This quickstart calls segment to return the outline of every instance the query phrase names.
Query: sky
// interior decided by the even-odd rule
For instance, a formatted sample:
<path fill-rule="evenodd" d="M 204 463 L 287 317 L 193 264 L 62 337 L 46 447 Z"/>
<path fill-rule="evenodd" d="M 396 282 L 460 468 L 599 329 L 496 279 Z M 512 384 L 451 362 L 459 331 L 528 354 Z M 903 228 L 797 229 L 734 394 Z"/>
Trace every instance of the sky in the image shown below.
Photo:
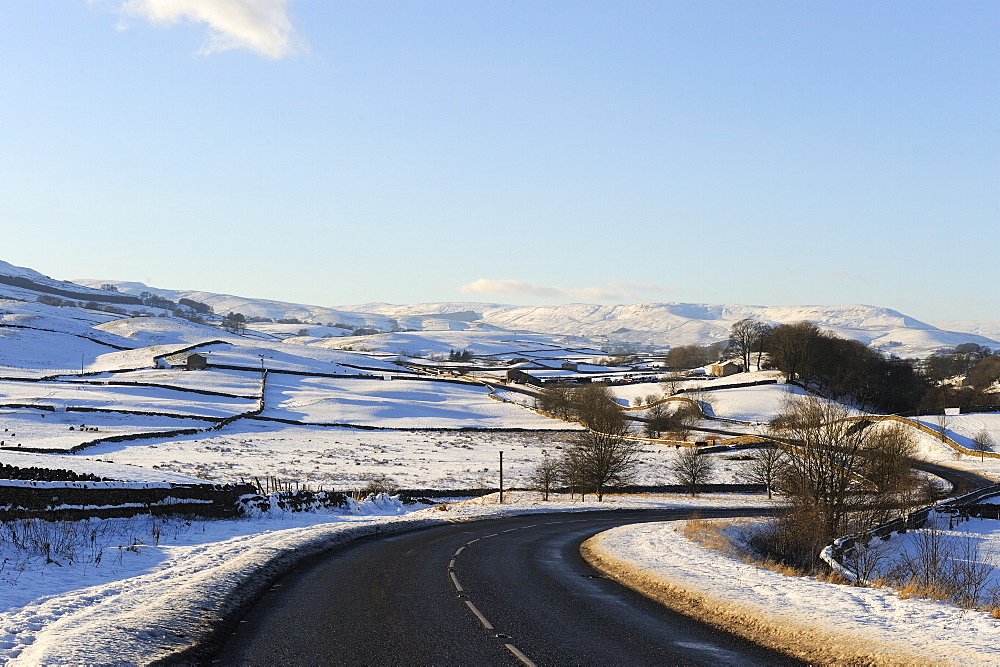
<path fill-rule="evenodd" d="M 864 303 L 890 307 L 922 320 L 1000 319 L 1000 2 L 896 2 L 451 0 L 0 0 L 0 259 L 56 277 L 133 280 L 164 288 L 191 289 L 330 306 L 371 302 L 484 301 L 528 304 L 678 302 L 784 305 Z"/>

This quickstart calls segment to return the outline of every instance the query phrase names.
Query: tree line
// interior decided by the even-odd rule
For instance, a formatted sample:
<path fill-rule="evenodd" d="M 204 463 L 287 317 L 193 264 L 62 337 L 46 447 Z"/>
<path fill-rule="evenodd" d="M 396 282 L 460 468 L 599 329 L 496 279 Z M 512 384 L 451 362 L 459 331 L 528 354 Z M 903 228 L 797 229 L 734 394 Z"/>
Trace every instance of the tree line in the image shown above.
<path fill-rule="evenodd" d="M 971 405 L 996 405 L 1000 400 L 993 387 L 1000 378 L 1000 354 L 995 354 L 988 348 L 972 343 L 934 354 L 923 361 L 887 356 L 859 341 L 840 337 L 809 322 L 771 326 L 749 319 L 738 321 L 732 328 L 725 354 L 740 358 L 745 369 L 751 368 L 751 358 L 756 357 L 757 366 L 781 370 L 790 381 L 810 386 L 828 397 L 853 404 L 868 410 L 887 413 L 937 412 L 943 408 Z M 959 375 L 966 375 L 966 385 L 959 387 L 942 382 Z"/>

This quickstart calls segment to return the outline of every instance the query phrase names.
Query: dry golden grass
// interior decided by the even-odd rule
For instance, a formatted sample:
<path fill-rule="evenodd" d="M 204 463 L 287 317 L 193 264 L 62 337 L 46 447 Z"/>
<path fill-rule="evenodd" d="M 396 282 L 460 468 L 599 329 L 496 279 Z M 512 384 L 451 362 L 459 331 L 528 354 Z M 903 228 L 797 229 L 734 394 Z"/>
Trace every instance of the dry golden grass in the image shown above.
<path fill-rule="evenodd" d="M 897 590 L 898 596 L 903 599 L 908 599 L 911 597 L 921 597 L 933 599 L 941 601 L 950 601 L 953 593 L 938 586 L 921 586 L 912 581 L 900 586 Z"/>
<path fill-rule="evenodd" d="M 745 521 L 696 519 L 685 522 L 682 531 L 687 539 L 699 545 L 738 559 L 746 563 L 764 568 L 788 576 L 802 577 L 812 574 L 791 566 L 766 559 L 761 559 L 750 553 L 734 540 L 725 530 L 727 526 L 731 527 L 735 523 L 748 523 Z M 841 583 L 845 581 L 838 576 L 834 583 Z"/>
<path fill-rule="evenodd" d="M 726 553 L 734 551 L 734 546 L 724 531 L 720 521 L 698 520 L 691 520 L 684 523 L 683 530 L 684 535 L 688 540 L 707 548 Z"/>
<path fill-rule="evenodd" d="M 787 576 L 799 577 L 808 576 L 808 573 L 791 565 L 780 563 L 770 560 L 763 560 L 755 558 L 749 555 L 745 555 L 743 561 Z"/>
<path fill-rule="evenodd" d="M 850 585 L 853 583 L 838 573 L 834 571 L 830 570 L 822 578 L 822 580 L 828 583 L 843 585 Z"/>
<path fill-rule="evenodd" d="M 731 527 L 735 524 L 746 523 L 754 523 L 754 519 L 742 520 L 696 520 L 687 521 L 684 525 L 683 533 L 686 538 L 699 545 L 719 552 L 748 564 L 764 568 L 787 576 L 796 577 L 817 576 L 818 573 L 768 559 L 763 559 L 748 551 L 724 529 L 728 526 Z M 818 576 L 828 583 L 848 585 L 852 583 L 834 571 L 827 571 Z"/>

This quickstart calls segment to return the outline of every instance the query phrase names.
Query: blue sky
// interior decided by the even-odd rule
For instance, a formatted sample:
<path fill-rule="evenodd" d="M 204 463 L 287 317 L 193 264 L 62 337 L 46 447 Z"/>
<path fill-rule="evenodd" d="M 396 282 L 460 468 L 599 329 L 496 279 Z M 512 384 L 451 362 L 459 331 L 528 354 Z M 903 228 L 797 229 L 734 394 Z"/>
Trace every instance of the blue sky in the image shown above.
<path fill-rule="evenodd" d="M 319 304 L 464 300 L 522 303 L 670 301 L 775 305 L 867 303 L 895 308 L 920 319 L 1000 319 L 1000 2 L 975 2 L 449 1 L 221 0 L 0 0 L 0 259 L 60 278 L 105 278 Z"/>

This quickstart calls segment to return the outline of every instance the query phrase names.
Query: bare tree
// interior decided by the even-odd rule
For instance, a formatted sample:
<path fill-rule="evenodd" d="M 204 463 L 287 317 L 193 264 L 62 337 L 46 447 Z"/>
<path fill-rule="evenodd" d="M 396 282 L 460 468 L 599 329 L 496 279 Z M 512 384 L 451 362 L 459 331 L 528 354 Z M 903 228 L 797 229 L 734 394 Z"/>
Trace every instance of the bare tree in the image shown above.
<path fill-rule="evenodd" d="M 802 510 L 820 518 L 824 535 L 834 538 L 847 527 L 852 512 L 871 506 L 885 494 L 897 491 L 897 481 L 908 477 L 910 444 L 904 431 L 890 428 L 872 428 L 871 422 L 854 419 L 843 405 L 809 396 L 788 403 L 780 415 L 771 422 L 772 437 L 784 443 L 787 454 L 787 464 L 782 466 L 779 484 L 783 490 Z"/>
<path fill-rule="evenodd" d="M 543 451 L 543 459 L 537 465 L 531 473 L 529 480 L 533 488 L 539 491 L 543 494 L 543 501 L 548 501 L 551 490 L 558 479 L 560 470 L 559 463 L 556 459 L 549 456 L 547 452 Z"/>
<path fill-rule="evenodd" d="M 941 442 L 945 442 L 947 439 L 947 430 L 948 416 L 946 412 L 942 411 L 941 415 L 937 415 L 935 419 L 938 429 L 938 435 Z"/>
<path fill-rule="evenodd" d="M 569 487 L 571 498 L 579 491 L 582 500 L 590 489 L 586 477 L 585 465 L 577 449 L 571 446 L 564 450 L 556 462 L 557 468 L 556 475 Z"/>
<path fill-rule="evenodd" d="M 786 456 L 782 449 L 774 445 L 765 445 L 756 451 L 744 471 L 743 476 L 748 482 L 756 484 L 763 484 L 766 488 L 770 500 L 781 473 L 781 468 L 785 464 Z"/>
<path fill-rule="evenodd" d="M 741 358 L 744 371 L 749 371 L 751 358 L 754 352 L 759 352 L 762 348 L 763 339 L 770 328 L 765 324 L 756 320 L 746 318 L 735 323 L 731 328 L 727 351 Z"/>
<path fill-rule="evenodd" d="M 985 390 L 1000 379 L 1000 355 L 994 354 L 983 358 L 975 364 L 968 374 L 968 382 L 978 389 Z"/>
<path fill-rule="evenodd" d="M 971 535 L 966 534 L 959 538 L 951 564 L 951 570 L 955 583 L 956 592 L 953 598 L 956 603 L 965 608 L 976 608 L 997 565 L 997 554 L 985 541 L 981 543 Z"/>
<path fill-rule="evenodd" d="M 710 480 L 714 467 L 712 460 L 698 451 L 696 447 L 684 447 L 679 450 L 670 466 L 670 470 L 677 482 L 685 487 L 692 497 L 696 495 L 701 485 L 706 483 Z"/>
<path fill-rule="evenodd" d="M 596 384 L 584 387 L 574 395 L 578 418 L 589 429 L 575 440 L 564 452 L 560 466 L 569 481 L 583 492 L 589 490 L 598 495 L 598 501 L 602 501 L 605 489 L 609 486 L 626 484 L 630 482 L 641 459 L 642 448 L 641 443 L 628 439 L 629 427 L 620 409 L 611 400 L 607 386 Z"/>
<path fill-rule="evenodd" d="M 573 413 L 572 404 L 572 400 L 574 389 L 566 385 L 555 385 L 543 388 L 537 400 L 537 407 L 542 410 L 556 416 L 561 419 L 567 420 L 571 418 Z"/>
<path fill-rule="evenodd" d="M 574 418 L 578 421 L 592 429 L 598 429 L 605 428 L 613 430 L 625 422 L 620 406 L 615 402 L 614 397 L 607 385 L 600 383 L 590 383 L 574 389 L 570 395 L 571 410 Z"/>
<path fill-rule="evenodd" d="M 902 569 L 911 575 L 913 583 L 923 592 L 935 591 L 940 593 L 947 576 L 948 564 L 954 555 L 955 543 L 947 535 L 938 518 L 931 515 L 924 526 L 916 532 L 914 540 L 915 553 L 907 561 Z"/>
<path fill-rule="evenodd" d="M 816 345 L 822 335 L 818 327 L 810 322 L 802 322 L 797 324 L 781 325 L 771 330 L 768 336 L 765 350 L 769 355 L 770 361 L 774 366 L 786 374 L 789 380 L 794 380 L 800 377 L 806 371 L 806 367 L 810 357 L 811 348 Z"/>
<path fill-rule="evenodd" d="M 671 416 L 670 426 L 670 430 L 675 431 L 681 440 L 687 440 L 693 426 L 702 416 L 701 409 L 696 402 L 690 403 L 685 401 L 677 408 Z"/>
<path fill-rule="evenodd" d="M 657 438 L 665 431 L 670 430 L 672 421 L 671 415 L 667 406 L 662 403 L 657 403 L 650 406 L 646 413 L 646 421 L 644 425 L 644 429 L 647 435 L 652 438 Z"/>
<path fill-rule="evenodd" d="M 623 432 L 611 433 L 602 433 L 595 431 L 588 431 L 577 439 L 566 451 L 564 458 L 573 478 L 579 482 L 581 491 L 587 488 L 596 494 L 600 503 L 607 487 L 628 484 L 633 480 L 636 467 L 640 463 L 642 450 L 641 443 L 626 439 Z"/>
<path fill-rule="evenodd" d="M 755 344 L 755 351 L 757 355 L 757 366 L 758 370 L 761 368 L 763 355 L 766 351 L 767 342 L 774 328 L 773 326 L 764 323 L 760 323 L 758 334 Z"/>
<path fill-rule="evenodd" d="M 861 471 L 865 478 L 874 485 L 876 491 L 881 494 L 895 494 L 911 490 L 919 484 L 919 480 L 912 472 L 911 462 L 916 453 L 916 445 L 909 429 L 898 423 L 876 424 L 868 428 L 867 439 L 865 445 L 866 460 Z"/>
<path fill-rule="evenodd" d="M 243 334 L 246 330 L 246 318 L 243 314 L 238 312 L 234 313 L 230 312 L 223 317 L 222 325 L 223 329 L 229 332 L 237 334 Z"/>
<path fill-rule="evenodd" d="M 985 453 L 993 451 L 994 441 L 991 435 L 987 431 L 982 430 L 973 437 L 972 442 L 972 449 L 975 451 L 980 453 L 981 461 L 984 461 Z"/>
<path fill-rule="evenodd" d="M 842 564 L 855 575 L 855 585 L 861 586 L 866 585 L 890 565 L 895 549 L 889 540 L 880 538 L 870 533 L 864 533 L 855 539 L 853 547 L 845 552 L 841 558 Z"/>
<path fill-rule="evenodd" d="M 683 383 L 683 379 L 678 373 L 670 373 L 661 381 L 660 385 L 667 397 L 677 394 Z"/>

